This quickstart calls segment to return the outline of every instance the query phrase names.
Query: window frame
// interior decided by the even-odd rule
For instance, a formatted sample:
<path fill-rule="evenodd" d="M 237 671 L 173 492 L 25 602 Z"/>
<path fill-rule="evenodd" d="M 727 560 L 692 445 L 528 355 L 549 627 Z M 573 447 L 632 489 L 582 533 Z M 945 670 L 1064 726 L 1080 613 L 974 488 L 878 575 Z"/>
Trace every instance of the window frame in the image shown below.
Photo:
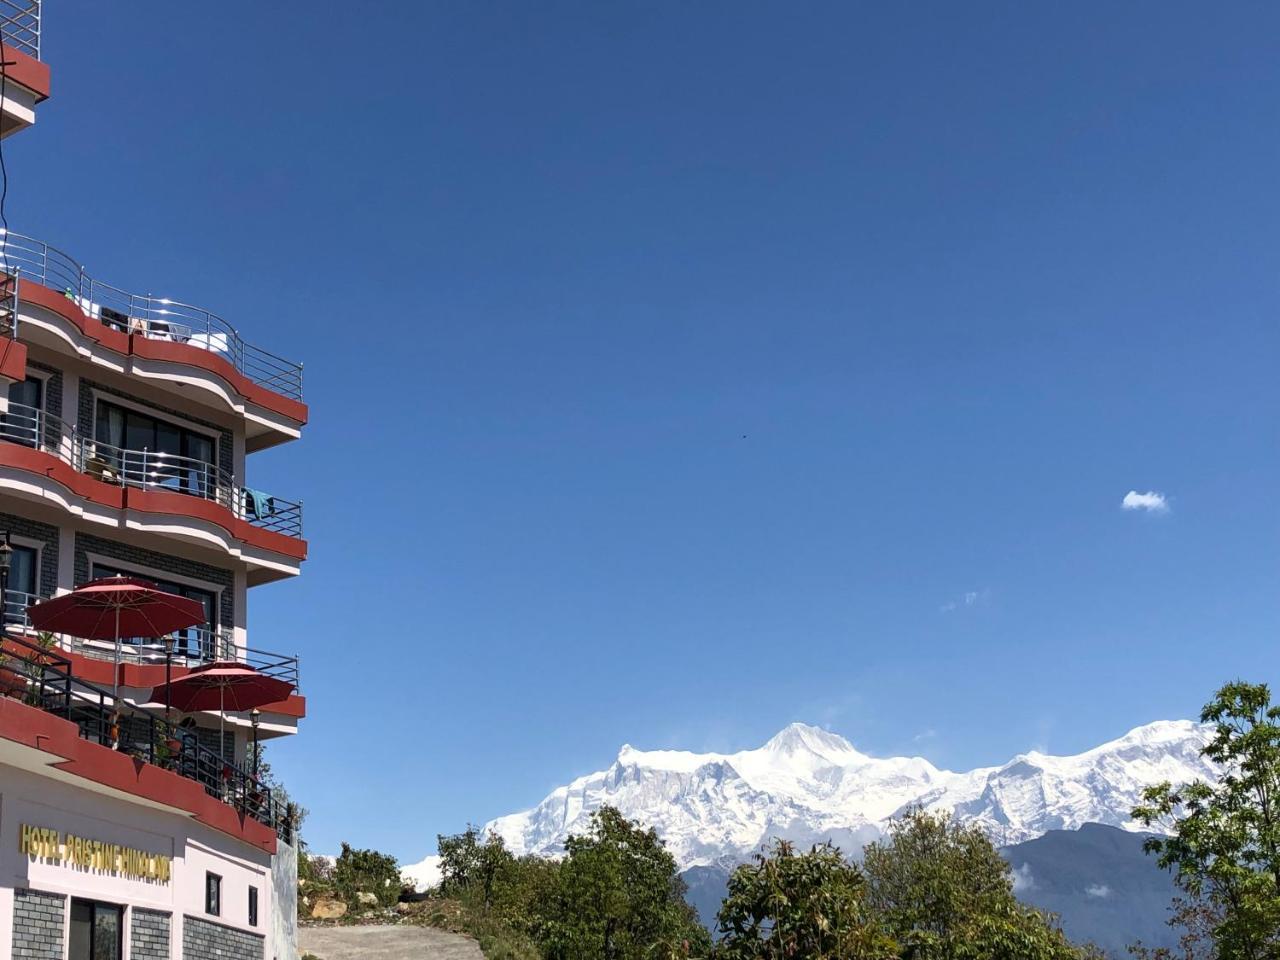
<path fill-rule="evenodd" d="M 248 885 L 248 924 L 253 927 L 259 926 L 259 906 L 260 902 L 259 889 L 256 885 Z"/>
<path fill-rule="evenodd" d="M 77 904 L 90 909 L 88 946 L 89 950 L 88 957 L 83 960 L 99 960 L 96 955 L 97 939 L 96 923 L 100 907 L 114 912 L 117 919 L 117 942 L 115 952 L 117 958 L 124 957 L 124 939 L 126 920 L 126 906 L 110 902 L 74 896 L 69 898 L 67 912 L 68 921 L 67 936 L 67 956 L 71 957 L 71 927 L 76 923 L 75 914 Z M 70 960 L 82 960 L 77 957 Z"/>
<path fill-rule="evenodd" d="M 205 881 L 205 912 L 207 916 L 221 917 L 222 885 L 223 876 L 206 870 Z"/>

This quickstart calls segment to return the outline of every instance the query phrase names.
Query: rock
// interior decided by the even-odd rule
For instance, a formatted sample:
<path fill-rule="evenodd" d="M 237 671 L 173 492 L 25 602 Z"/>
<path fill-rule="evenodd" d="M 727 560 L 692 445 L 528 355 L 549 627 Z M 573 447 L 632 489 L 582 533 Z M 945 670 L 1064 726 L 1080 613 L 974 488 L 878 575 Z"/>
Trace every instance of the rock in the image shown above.
<path fill-rule="evenodd" d="M 340 900 L 323 898 L 316 901 L 311 910 L 311 917 L 315 919 L 337 919 L 347 914 L 347 905 Z"/>
<path fill-rule="evenodd" d="M 366 906 L 376 906 L 378 902 L 376 895 L 362 891 L 357 893 L 357 899 L 360 904 Z"/>

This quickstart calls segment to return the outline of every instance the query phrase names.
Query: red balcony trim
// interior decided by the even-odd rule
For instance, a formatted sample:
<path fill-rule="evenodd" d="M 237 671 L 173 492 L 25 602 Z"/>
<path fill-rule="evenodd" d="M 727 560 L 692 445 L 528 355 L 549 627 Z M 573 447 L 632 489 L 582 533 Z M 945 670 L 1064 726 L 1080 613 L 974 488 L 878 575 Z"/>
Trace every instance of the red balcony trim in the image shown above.
<path fill-rule="evenodd" d="M 76 327 L 84 336 L 121 355 L 183 364 L 202 368 L 222 378 L 243 398 L 304 425 L 308 418 L 307 404 L 283 396 L 255 383 L 237 371 L 231 363 L 213 352 L 189 345 L 150 339 L 144 336 L 122 333 L 85 314 L 79 306 L 63 294 L 35 281 L 25 280 L 20 283 L 19 294 L 21 299 L 54 312 Z"/>
<path fill-rule="evenodd" d="M 27 347 L 24 343 L 4 336 L 0 341 L 0 378 L 15 381 L 25 380 L 26 376 Z"/>
<path fill-rule="evenodd" d="M 51 73 L 50 66 L 7 44 L 0 43 L 6 65 L 5 72 L 8 79 L 36 93 L 37 102 L 48 99 L 51 89 Z"/>
<path fill-rule="evenodd" d="M 0 698 L 0 737 L 64 759 L 52 766 L 69 773 L 120 791 L 186 811 L 198 821 L 227 835 L 274 855 L 277 848 L 275 831 L 247 816 L 242 817 L 233 807 L 210 796 L 199 783 L 82 738 L 74 723 L 9 698 Z"/>
<path fill-rule="evenodd" d="M 12 467 L 51 478 L 73 493 L 91 502 L 120 510 L 131 509 L 144 513 L 193 518 L 212 523 L 220 527 L 238 541 L 299 560 L 306 560 L 308 546 L 305 540 L 258 528 L 248 521 L 237 518 L 230 509 L 209 500 L 167 491 L 149 491 L 107 483 L 75 470 L 67 463 L 52 454 L 16 443 L 0 442 L 0 465 Z"/>
<path fill-rule="evenodd" d="M 72 661 L 72 673 L 75 677 L 100 687 L 113 686 L 113 674 L 117 670 L 112 662 L 59 647 L 54 651 L 56 656 Z M 163 664 L 121 663 L 118 669 L 118 681 L 121 686 L 133 689 L 152 688 L 163 684 L 165 680 L 165 668 Z M 261 707 L 262 713 L 271 713 L 301 719 L 306 717 L 306 697 L 295 694 L 284 700 Z M 26 656 L 30 651 L 13 644 L 7 651 L 14 656 Z M 171 676 L 175 679 L 190 672 L 188 668 L 174 665 Z"/>

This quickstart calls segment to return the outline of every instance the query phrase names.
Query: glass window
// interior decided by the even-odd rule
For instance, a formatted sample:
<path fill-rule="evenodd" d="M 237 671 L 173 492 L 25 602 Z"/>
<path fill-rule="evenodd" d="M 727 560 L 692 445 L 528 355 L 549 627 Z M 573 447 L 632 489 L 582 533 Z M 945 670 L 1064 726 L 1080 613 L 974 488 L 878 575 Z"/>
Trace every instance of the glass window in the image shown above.
<path fill-rule="evenodd" d="M 73 899 L 71 905 L 68 960 L 120 960 L 122 953 L 122 908 L 116 905 Z"/>
<path fill-rule="evenodd" d="M 258 888 L 255 886 L 250 886 L 248 892 L 248 922 L 250 926 L 258 926 Z"/>
<path fill-rule="evenodd" d="M 162 591 L 197 600 L 205 608 L 205 624 L 175 632 L 174 655 L 182 657 L 196 657 L 207 660 L 219 658 L 214 644 L 218 628 L 218 614 L 217 593 L 181 583 L 168 581 L 146 574 L 141 574 L 104 564 L 93 563 L 91 578 L 96 579 L 119 575 L 129 577 L 141 577 L 154 583 Z M 138 638 L 151 642 L 156 638 Z"/>
<path fill-rule="evenodd" d="M 10 384 L 8 391 L 8 399 L 11 406 L 10 410 L 0 418 L 3 438 L 33 447 L 37 445 L 40 433 L 39 425 L 40 415 L 38 411 L 43 410 L 43 381 L 34 377 Z"/>
<path fill-rule="evenodd" d="M 4 603 L 5 622 L 14 623 L 25 623 L 25 607 L 33 602 L 37 593 L 38 551 L 30 547 L 14 545 L 7 585 L 9 591 Z"/>
<path fill-rule="evenodd" d="M 218 875 L 211 873 L 206 873 L 206 896 L 205 913 L 215 916 L 220 916 L 221 888 L 222 878 Z"/>
<path fill-rule="evenodd" d="M 213 481 L 214 443 L 211 437 L 139 411 L 124 408 L 105 400 L 99 400 L 95 422 L 95 438 L 98 458 L 114 467 L 127 483 L 165 486 L 177 491 L 210 498 L 216 491 Z M 145 461 L 141 455 L 144 451 L 148 454 Z"/>

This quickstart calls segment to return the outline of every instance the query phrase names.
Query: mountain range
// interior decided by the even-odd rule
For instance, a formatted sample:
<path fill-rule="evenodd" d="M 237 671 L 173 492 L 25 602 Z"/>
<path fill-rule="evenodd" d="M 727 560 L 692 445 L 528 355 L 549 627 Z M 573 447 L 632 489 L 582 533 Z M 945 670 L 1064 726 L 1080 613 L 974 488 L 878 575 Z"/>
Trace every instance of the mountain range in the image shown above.
<path fill-rule="evenodd" d="M 793 723 L 757 749 L 728 754 L 638 750 L 625 745 L 610 766 L 554 790 L 533 809 L 495 819 L 485 827 L 501 835 L 514 853 L 560 855 L 566 837 L 586 830 L 591 812 L 606 804 L 657 831 L 682 868 L 740 863 L 774 836 L 806 844 L 829 840 L 855 856 L 865 844 L 882 836 L 890 820 L 912 806 L 953 812 L 961 822 L 979 824 L 1000 847 L 1093 822 L 1136 831 L 1129 814 L 1145 787 L 1166 780 L 1176 783 L 1213 776 L 1212 766 L 1199 755 L 1209 736 L 1207 728 L 1189 721 L 1160 721 L 1136 728 L 1121 737 L 1075 756 L 1053 756 L 1037 752 L 1023 753 L 1000 765 L 961 772 L 942 770 L 920 757 L 875 758 L 860 752 L 843 737 L 813 726 Z"/>
<path fill-rule="evenodd" d="M 1165 926 L 1174 886 L 1142 851 L 1143 836 L 1129 814 L 1145 787 L 1167 780 L 1176 783 L 1213 778 L 1217 771 L 1200 755 L 1211 734 L 1209 728 L 1188 720 L 1152 722 L 1075 756 L 1054 756 L 1034 751 L 1020 754 L 1000 765 L 959 772 L 940 769 L 921 757 L 876 758 L 861 752 L 841 736 L 814 726 L 792 723 L 759 748 L 727 754 L 665 750 L 643 751 L 624 745 L 611 765 L 556 789 L 533 808 L 488 822 L 514 853 L 560 856 L 567 836 L 587 830 L 591 813 L 607 803 L 639 823 L 654 827 L 676 859 L 700 915 L 711 926 L 731 870 L 777 836 L 805 845 L 829 840 L 856 858 L 866 844 L 883 836 L 891 819 L 913 806 L 953 813 L 961 822 L 981 825 L 1013 866 L 1016 892 L 1027 902 L 1060 915 L 1069 936 L 1092 941 L 1118 957 L 1137 938 L 1153 946 L 1172 946 L 1175 935 Z M 438 882 L 438 856 L 405 869 L 406 876 L 423 887 Z"/>

